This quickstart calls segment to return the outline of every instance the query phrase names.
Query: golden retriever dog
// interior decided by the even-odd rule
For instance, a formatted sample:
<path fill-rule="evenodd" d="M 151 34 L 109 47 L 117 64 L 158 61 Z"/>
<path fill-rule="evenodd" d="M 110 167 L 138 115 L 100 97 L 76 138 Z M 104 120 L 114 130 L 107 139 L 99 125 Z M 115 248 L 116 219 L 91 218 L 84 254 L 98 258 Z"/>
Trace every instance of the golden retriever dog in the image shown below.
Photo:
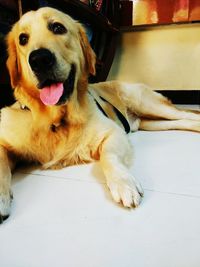
<path fill-rule="evenodd" d="M 106 179 L 106 183 L 111 193 L 112 198 L 118 203 L 122 203 L 124 207 L 134 207 L 138 206 L 143 195 L 143 191 L 139 183 L 129 170 L 132 158 L 132 150 L 127 133 L 138 129 L 149 130 L 159 130 L 178 129 L 200 131 L 200 115 L 191 111 L 178 110 L 163 96 L 140 84 L 130 84 L 114 81 L 88 85 L 88 74 L 95 75 L 95 55 L 87 39 L 84 29 L 81 24 L 65 14 L 52 8 L 45 7 L 38 10 L 26 13 L 13 27 L 7 38 L 8 52 L 7 66 L 10 74 L 11 82 L 17 102 L 12 106 L 1 109 L 0 134 L 0 222 L 9 217 L 11 206 L 11 173 L 17 160 L 24 160 L 41 164 L 42 168 L 62 168 L 69 165 L 85 163 L 99 160 Z"/>

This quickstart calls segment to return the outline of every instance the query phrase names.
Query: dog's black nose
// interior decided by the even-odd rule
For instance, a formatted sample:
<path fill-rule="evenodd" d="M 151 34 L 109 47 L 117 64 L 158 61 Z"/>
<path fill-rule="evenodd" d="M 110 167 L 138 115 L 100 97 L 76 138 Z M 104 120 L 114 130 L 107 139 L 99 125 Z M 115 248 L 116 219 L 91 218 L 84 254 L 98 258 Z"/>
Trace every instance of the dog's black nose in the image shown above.
<path fill-rule="evenodd" d="M 55 56 L 52 52 L 47 49 L 43 48 L 41 48 L 36 50 L 35 50 L 30 53 L 29 58 L 29 63 L 31 67 L 32 70 L 37 74 L 43 73 L 48 71 L 54 66 L 56 59 L 55 61 Z"/>

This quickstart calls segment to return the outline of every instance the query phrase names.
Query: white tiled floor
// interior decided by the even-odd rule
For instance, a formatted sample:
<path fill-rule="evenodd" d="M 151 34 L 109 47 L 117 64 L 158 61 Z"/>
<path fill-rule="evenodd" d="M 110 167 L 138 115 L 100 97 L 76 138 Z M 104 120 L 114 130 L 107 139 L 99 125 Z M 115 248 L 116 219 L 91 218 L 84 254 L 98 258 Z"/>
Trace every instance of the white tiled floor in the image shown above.
<path fill-rule="evenodd" d="M 159 132 L 145 132 L 141 131 L 130 135 L 135 149 L 135 161 L 131 171 L 142 183 L 145 193 L 144 199 L 139 208 L 132 210 L 126 210 L 113 203 L 108 191 L 105 187 L 104 178 L 98 163 L 67 168 L 59 171 L 42 171 L 34 169 L 19 170 L 15 175 L 13 181 L 14 200 L 10 217 L 0 228 L 0 267 L 115 267 L 200 267 L 200 163 L 200 134 L 196 133 L 179 131 Z"/>

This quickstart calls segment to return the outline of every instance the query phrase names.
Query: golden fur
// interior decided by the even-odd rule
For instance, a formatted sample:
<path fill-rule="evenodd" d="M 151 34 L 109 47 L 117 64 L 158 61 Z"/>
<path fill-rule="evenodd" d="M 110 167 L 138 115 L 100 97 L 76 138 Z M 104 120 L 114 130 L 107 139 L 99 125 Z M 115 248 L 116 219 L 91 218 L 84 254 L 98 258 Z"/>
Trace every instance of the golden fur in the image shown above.
<path fill-rule="evenodd" d="M 140 185 L 129 171 L 132 155 L 132 149 L 125 131 L 112 120 L 104 116 L 97 106 L 93 96 L 102 96 L 106 101 L 104 102 L 105 110 L 111 110 L 106 105 L 107 101 L 119 110 L 129 122 L 132 130 L 144 129 L 149 130 L 183 129 L 188 130 L 200 131 L 200 114 L 178 110 L 164 97 L 141 84 L 132 85 L 115 81 L 88 85 L 88 74 L 95 74 L 95 55 L 88 41 L 83 27 L 66 14 L 51 8 L 42 8 L 37 11 L 27 12 L 14 26 L 7 38 L 8 50 L 9 57 L 7 63 L 10 75 L 11 82 L 17 102 L 11 107 L 4 108 L 1 112 L 0 135 L 0 216 L 3 220 L 10 214 L 10 191 L 11 169 L 13 168 L 14 158 L 19 158 L 40 163 L 43 168 L 60 168 L 74 164 L 99 160 L 105 175 L 107 185 L 115 202 L 121 202 L 125 207 L 138 206 L 143 193 Z M 57 65 L 56 74 L 68 77 L 72 63 L 76 68 L 76 72 L 73 92 L 63 105 L 46 106 L 42 103 L 39 96 L 40 91 L 37 87 L 37 78 L 30 67 L 28 59 L 31 52 L 39 48 L 46 48 L 55 54 Z M 49 31 L 46 23 L 53 20 L 62 23 L 67 29 L 67 33 L 62 35 L 56 35 Z M 24 46 L 19 45 L 19 36 L 22 32 L 29 35 L 28 43 Z M 21 109 L 24 105 L 29 109 Z"/>

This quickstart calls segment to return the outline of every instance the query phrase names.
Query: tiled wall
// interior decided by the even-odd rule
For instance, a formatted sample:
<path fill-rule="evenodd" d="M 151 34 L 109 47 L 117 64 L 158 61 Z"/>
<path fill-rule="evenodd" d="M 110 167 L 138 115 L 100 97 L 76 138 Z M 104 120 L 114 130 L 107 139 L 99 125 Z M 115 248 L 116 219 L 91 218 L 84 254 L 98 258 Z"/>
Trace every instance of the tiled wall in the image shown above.
<path fill-rule="evenodd" d="M 165 26 L 155 27 L 144 31 L 128 32 L 122 34 L 119 43 L 117 52 L 108 78 L 109 80 L 116 79 L 131 82 L 140 82 L 148 84 L 152 87 L 159 89 L 171 90 L 172 89 L 189 90 L 200 89 L 200 24 L 185 24 L 187 25 L 169 26 Z"/>

